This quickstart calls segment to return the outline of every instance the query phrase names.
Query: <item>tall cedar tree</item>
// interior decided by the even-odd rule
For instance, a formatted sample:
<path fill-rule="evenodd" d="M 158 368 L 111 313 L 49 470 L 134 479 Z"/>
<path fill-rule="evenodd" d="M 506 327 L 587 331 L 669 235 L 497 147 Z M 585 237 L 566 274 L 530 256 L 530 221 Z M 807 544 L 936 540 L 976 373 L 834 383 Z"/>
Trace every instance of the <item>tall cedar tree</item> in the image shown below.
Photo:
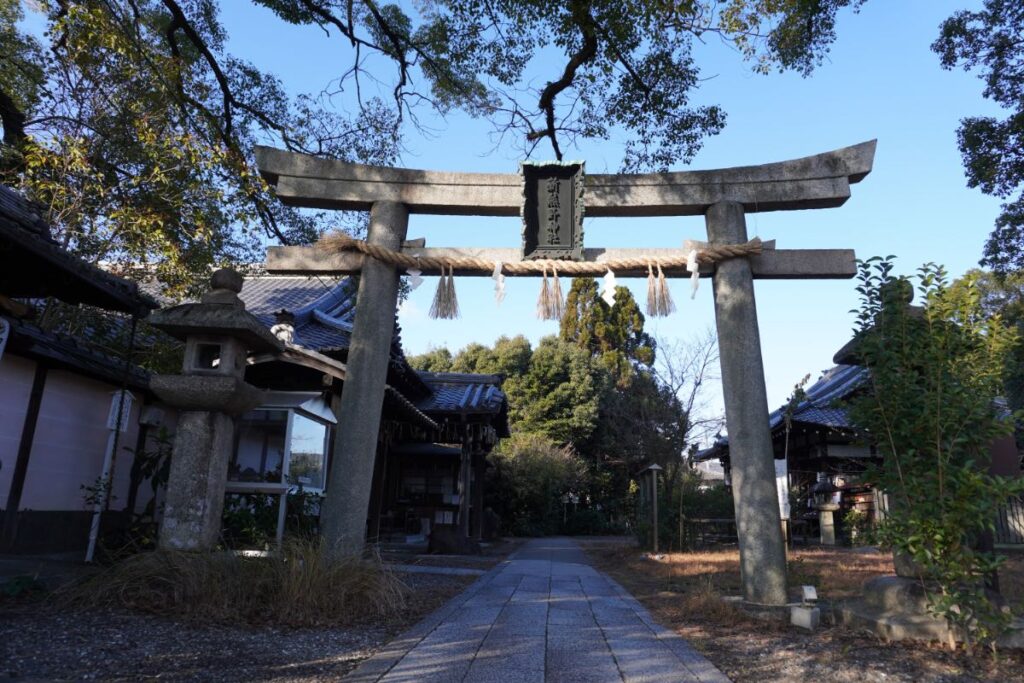
<path fill-rule="evenodd" d="M 566 311 L 560 323 L 560 338 L 584 349 L 599 360 L 612 373 L 617 385 L 626 386 L 632 380 L 635 365 L 651 368 L 655 358 L 655 342 L 644 330 L 645 318 L 628 288 L 620 286 L 615 289 L 615 306 L 610 306 L 600 297 L 596 281 L 591 278 L 574 278 L 566 302 Z"/>

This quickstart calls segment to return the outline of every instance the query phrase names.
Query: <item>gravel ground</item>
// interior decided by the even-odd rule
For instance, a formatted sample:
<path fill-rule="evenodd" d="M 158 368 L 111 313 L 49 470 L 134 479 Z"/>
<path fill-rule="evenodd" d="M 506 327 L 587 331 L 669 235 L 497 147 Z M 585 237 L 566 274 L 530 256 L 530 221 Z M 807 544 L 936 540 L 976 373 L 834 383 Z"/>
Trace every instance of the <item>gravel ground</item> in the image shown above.
<path fill-rule="evenodd" d="M 192 623 L 116 610 L 62 611 L 45 603 L 0 606 L 0 681 L 143 681 L 150 680 L 239 682 L 243 681 L 308 682 L 337 680 L 393 637 L 471 583 L 473 578 L 422 574 L 401 577 L 414 591 L 407 608 L 399 617 L 344 627 L 309 629 L 242 628 Z"/>

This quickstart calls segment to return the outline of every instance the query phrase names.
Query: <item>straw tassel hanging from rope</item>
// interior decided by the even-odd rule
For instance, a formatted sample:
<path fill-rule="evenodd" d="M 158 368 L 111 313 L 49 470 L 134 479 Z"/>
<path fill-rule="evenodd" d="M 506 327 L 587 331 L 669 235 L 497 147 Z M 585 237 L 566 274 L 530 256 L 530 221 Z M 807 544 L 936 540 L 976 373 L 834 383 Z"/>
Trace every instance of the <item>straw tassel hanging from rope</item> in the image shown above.
<path fill-rule="evenodd" d="M 552 268 L 552 279 L 549 283 L 546 264 L 542 268 L 542 285 L 537 304 L 537 317 L 546 320 L 560 320 L 564 312 L 564 305 L 560 283 L 558 278 L 557 269 Z"/>
<path fill-rule="evenodd" d="M 551 293 L 552 302 L 551 315 L 550 319 L 560 321 L 564 314 L 564 300 L 557 269 L 553 265 L 552 270 L 553 275 Z"/>
<path fill-rule="evenodd" d="M 453 272 L 453 268 L 449 263 L 447 278 L 442 267 L 442 273 L 429 314 L 432 319 L 456 319 L 460 317 L 460 313 L 455 288 Z"/>
<path fill-rule="evenodd" d="M 647 266 L 648 271 L 647 288 L 646 313 L 650 316 L 659 316 L 658 304 L 657 283 L 650 261 Z"/>
<path fill-rule="evenodd" d="M 670 315 L 676 311 L 676 306 L 673 301 L 669 287 L 660 262 L 657 265 L 657 274 L 658 284 L 657 289 L 659 314 L 664 317 Z"/>
<path fill-rule="evenodd" d="M 676 311 L 676 307 L 673 300 L 660 262 L 658 262 L 656 275 L 653 264 L 648 263 L 648 286 L 646 308 L 647 314 L 653 317 L 665 317 Z"/>

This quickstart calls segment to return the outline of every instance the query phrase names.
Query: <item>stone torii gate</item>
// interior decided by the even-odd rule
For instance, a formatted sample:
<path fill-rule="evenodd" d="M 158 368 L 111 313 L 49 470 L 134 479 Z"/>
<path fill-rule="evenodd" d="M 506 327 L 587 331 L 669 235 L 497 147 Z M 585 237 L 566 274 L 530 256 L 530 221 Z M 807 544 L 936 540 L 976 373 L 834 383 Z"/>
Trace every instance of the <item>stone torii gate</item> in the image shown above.
<path fill-rule="evenodd" d="M 752 279 L 821 279 L 852 278 L 856 272 L 853 250 L 770 250 L 753 256 L 700 265 L 701 276 L 712 276 L 733 484 L 744 599 L 752 603 L 779 605 L 787 603 L 785 550 L 777 498 L 764 375 Z M 585 212 L 587 216 L 635 217 L 704 215 L 711 245 L 744 244 L 747 240 L 745 213 L 838 207 L 850 197 L 850 187 L 871 172 L 876 143 L 871 141 L 810 157 L 762 165 L 713 170 L 630 175 L 590 175 L 585 178 Z M 370 211 L 367 242 L 395 251 L 432 257 L 483 256 L 509 264 L 523 258 L 516 249 L 425 248 L 405 241 L 410 213 L 493 216 L 518 216 L 524 199 L 520 174 L 474 174 L 376 167 L 335 161 L 259 146 L 255 152 L 260 171 L 283 202 L 291 206 Z M 321 521 L 326 538 L 339 539 L 332 552 L 341 554 L 361 552 L 398 290 L 397 268 L 354 252 L 334 254 L 310 247 L 276 247 L 268 250 L 267 271 L 277 274 L 361 274 L 345 384 L 341 400 L 335 451 L 344 467 L 334 466 Z M 596 262 L 640 256 L 655 259 L 681 256 L 682 250 L 584 249 L 582 260 Z M 645 276 L 645 270 L 617 275 Z M 678 267 L 665 275 L 683 275 Z M 424 267 L 423 274 L 441 274 Z"/>

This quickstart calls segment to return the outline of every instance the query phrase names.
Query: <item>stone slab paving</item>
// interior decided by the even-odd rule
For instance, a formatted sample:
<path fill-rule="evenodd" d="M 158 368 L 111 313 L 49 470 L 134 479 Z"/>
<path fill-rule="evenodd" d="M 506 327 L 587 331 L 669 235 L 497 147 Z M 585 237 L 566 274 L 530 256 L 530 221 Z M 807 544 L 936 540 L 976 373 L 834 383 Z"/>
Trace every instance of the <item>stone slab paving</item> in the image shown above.
<path fill-rule="evenodd" d="M 529 541 L 508 560 L 496 566 L 458 596 L 391 643 L 349 675 L 346 681 L 393 683 L 611 683 L 726 683 L 730 680 L 679 635 L 655 623 L 649 612 L 617 583 L 589 565 L 585 554 L 573 540 L 564 537 Z"/>

